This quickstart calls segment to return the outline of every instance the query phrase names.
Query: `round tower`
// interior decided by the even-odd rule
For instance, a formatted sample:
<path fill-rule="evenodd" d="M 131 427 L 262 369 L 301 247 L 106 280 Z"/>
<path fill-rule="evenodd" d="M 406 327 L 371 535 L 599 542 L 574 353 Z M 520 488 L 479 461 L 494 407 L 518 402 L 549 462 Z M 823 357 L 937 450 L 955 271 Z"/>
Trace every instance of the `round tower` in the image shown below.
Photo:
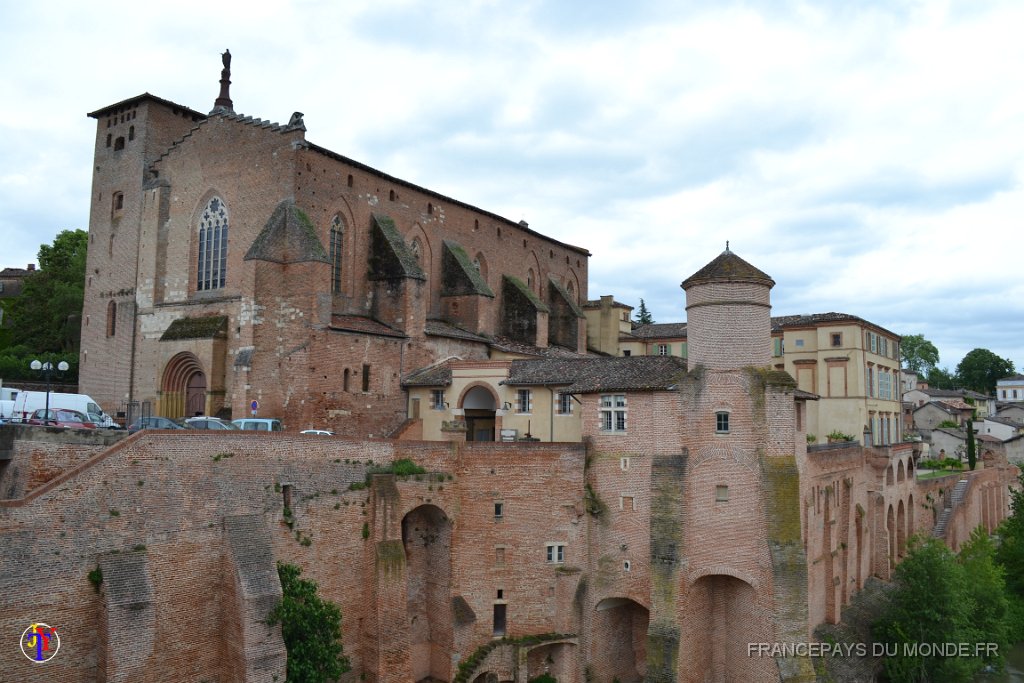
<path fill-rule="evenodd" d="M 709 369 L 727 370 L 748 366 L 767 366 L 771 360 L 770 290 L 775 284 L 771 277 L 759 270 L 730 251 L 727 243 L 725 251 L 681 284 L 686 294 L 688 360 L 690 367 L 701 365 Z"/>

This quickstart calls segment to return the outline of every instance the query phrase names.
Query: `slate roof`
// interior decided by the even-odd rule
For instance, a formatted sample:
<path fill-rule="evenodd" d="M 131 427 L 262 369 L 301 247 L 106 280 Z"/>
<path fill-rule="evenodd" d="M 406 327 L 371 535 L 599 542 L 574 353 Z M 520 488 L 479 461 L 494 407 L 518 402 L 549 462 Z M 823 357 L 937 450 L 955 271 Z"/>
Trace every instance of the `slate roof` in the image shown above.
<path fill-rule="evenodd" d="M 508 353 L 534 356 L 542 358 L 585 358 L 569 348 L 553 345 L 546 347 L 539 347 L 503 337 L 495 337 L 489 344 L 491 348 Z"/>
<path fill-rule="evenodd" d="M 93 112 L 87 114 L 88 117 L 97 118 L 104 116 L 109 112 L 135 104 L 145 99 L 152 100 L 174 109 L 178 109 L 191 115 L 195 118 L 201 119 L 205 119 L 207 115 L 187 107 L 153 95 L 145 91 L 143 94 L 103 107 Z"/>
<path fill-rule="evenodd" d="M 1004 425 L 1013 427 L 1018 428 L 1022 426 L 1020 422 L 1009 418 L 1000 417 L 998 416 L 989 416 L 983 417 L 984 421 L 988 421 Z"/>
<path fill-rule="evenodd" d="M 1007 377 L 1001 378 L 997 381 L 1016 381 L 1014 382 L 1024 381 L 1024 374 L 1016 374 Z"/>
<path fill-rule="evenodd" d="M 351 315 L 332 315 L 331 322 L 329 328 L 335 330 L 361 333 L 400 338 L 406 338 L 405 334 L 380 322 L 368 317 Z"/>
<path fill-rule="evenodd" d="M 986 401 L 992 398 L 988 396 L 971 390 L 961 389 L 952 390 L 942 389 L 936 389 L 926 388 L 928 389 L 917 389 L 932 398 L 970 398 L 974 400 L 982 400 Z"/>
<path fill-rule="evenodd" d="M 425 334 L 431 336 L 445 337 L 485 343 L 489 343 L 491 339 L 468 331 L 441 320 L 427 320 L 425 327 Z"/>
<path fill-rule="evenodd" d="M 227 316 L 205 316 L 203 317 L 186 317 L 173 321 L 161 336 L 160 341 L 165 341 L 191 339 L 202 339 L 223 338 L 227 337 Z"/>
<path fill-rule="evenodd" d="M 805 314 L 778 316 L 771 317 L 771 331 L 779 331 L 787 327 L 800 327 L 815 326 L 821 323 L 838 323 L 851 322 L 871 326 L 896 337 L 901 337 L 892 331 L 854 315 L 838 312 L 826 312 L 828 313 Z"/>
<path fill-rule="evenodd" d="M 914 409 L 915 413 L 926 408 L 937 408 L 949 414 L 959 416 L 959 410 L 943 402 L 937 401 L 927 402 L 920 406 Z"/>
<path fill-rule="evenodd" d="M 667 356 L 630 356 L 626 357 L 610 357 L 532 360 L 516 360 L 511 363 L 509 378 L 501 383 L 516 386 L 547 385 L 565 387 L 568 393 L 592 393 L 602 391 L 648 391 L 672 389 L 686 372 L 686 363 L 684 359 Z"/>
<path fill-rule="evenodd" d="M 672 338 L 687 337 L 687 322 L 678 322 L 676 323 L 654 323 L 635 327 L 632 331 L 632 336 L 643 339 Z"/>
<path fill-rule="evenodd" d="M 409 387 L 419 386 L 428 387 L 438 387 L 451 385 L 452 379 L 451 364 L 451 358 L 431 366 L 416 370 L 406 376 L 402 382 L 402 386 Z"/>
<path fill-rule="evenodd" d="M 601 299 L 595 300 L 588 300 L 583 303 L 582 307 L 586 309 L 595 308 L 600 308 L 601 304 Z M 614 300 L 610 303 L 613 307 L 617 307 L 633 309 L 634 307 L 630 305 L 626 304 Z"/>
<path fill-rule="evenodd" d="M 13 267 L 8 267 L 0 271 L 0 278 L 24 278 L 31 272 L 37 272 L 35 271 L 30 271 L 26 269 Z"/>
<path fill-rule="evenodd" d="M 686 280 L 681 285 L 684 290 L 696 285 L 716 281 L 756 282 L 768 285 L 769 287 L 774 286 L 775 282 L 770 276 L 761 271 L 732 252 L 727 247 L 725 251 Z"/>

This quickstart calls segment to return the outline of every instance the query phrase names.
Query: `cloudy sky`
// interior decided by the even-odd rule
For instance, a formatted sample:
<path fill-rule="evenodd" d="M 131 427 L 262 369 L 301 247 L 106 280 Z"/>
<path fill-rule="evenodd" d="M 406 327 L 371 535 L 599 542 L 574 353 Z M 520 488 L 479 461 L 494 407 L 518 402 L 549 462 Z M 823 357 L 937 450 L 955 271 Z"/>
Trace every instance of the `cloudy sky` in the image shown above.
<path fill-rule="evenodd" d="M 304 111 L 308 140 L 383 170 L 591 250 L 589 296 L 608 294 L 636 306 L 642 296 L 658 323 L 686 319 L 680 282 L 730 245 L 733 251 L 774 277 L 773 312 L 777 315 L 837 311 L 858 315 L 900 334 L 922 333 L 939 347 L 942 365 L 953 368 L 970 348 L 985 347 L 1024 368 L 1024 140 L 1024 2 L 779 1 L 699 2 L 686 0 L 574 1 L 323 0 L 153 3 L 54 1 L 0 6 L 0 246 L 0 266 L 23 266 L 62 229 L 87 227 L 95 122 L 85 113 L 145 92 L 206 112 L 217 97 L 221 51 L 231 48 L 234 105 L 240 113 L 286 123 L 293 111 Z"/>

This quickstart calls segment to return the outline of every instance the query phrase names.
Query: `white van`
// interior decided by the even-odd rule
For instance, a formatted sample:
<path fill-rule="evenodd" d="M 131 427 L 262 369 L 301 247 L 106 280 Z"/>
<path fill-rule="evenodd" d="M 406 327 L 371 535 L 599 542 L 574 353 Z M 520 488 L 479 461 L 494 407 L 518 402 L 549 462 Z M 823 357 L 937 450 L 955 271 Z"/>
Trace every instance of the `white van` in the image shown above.
<path fill-rule="evenodd" d="M 14 412 L 14 400 L 0 400 L 0 423 L 10 420 Z"/>
<path fill-rule="evenodd" d="M 72 409 L 86 414 L 90 420 L 102 428 L 119 428 L 118 424 L 89 396 L 84 394 L 77 394 L 49 392 L 49 408 L 54 409 Z M 13 416 L 15 420 L 23 421 L 28 419 L 35 410 L 46 408 L 47 392 L 33 391 L 20 391 L 14 401 L 14 407 Z"/>
<path fill-rule="evenodd" d="M 266 431 L 279 432 L 284 430 L 282 423 L 278 419 L 264 418 L 244 418 L 231 421 L 240 429 L 243 430 Z"/>

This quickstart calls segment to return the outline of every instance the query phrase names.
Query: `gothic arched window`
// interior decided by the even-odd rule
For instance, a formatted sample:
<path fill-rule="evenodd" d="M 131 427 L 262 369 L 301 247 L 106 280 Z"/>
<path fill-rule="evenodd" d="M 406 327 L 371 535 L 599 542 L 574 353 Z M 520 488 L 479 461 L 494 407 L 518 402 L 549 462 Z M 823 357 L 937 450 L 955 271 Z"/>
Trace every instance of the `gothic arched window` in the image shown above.
<path fill-rule="evenodd" d="M 336 294 L 341 293 L 342 289 L 343 249 L 344 224 L 337 214 L 332 221 L 330 229 L 330 256 L 332 267 L 332 292 Z"/>
<path fill-rule="evenodd" d="M 197 290 L 210 290 L 224 288 L 226 281 L 226 262 L 228 238 L 228 213 L 222 200 L 218 197 L 213 197 L 201 214 L 199 224 L 199 242 Z"/>

